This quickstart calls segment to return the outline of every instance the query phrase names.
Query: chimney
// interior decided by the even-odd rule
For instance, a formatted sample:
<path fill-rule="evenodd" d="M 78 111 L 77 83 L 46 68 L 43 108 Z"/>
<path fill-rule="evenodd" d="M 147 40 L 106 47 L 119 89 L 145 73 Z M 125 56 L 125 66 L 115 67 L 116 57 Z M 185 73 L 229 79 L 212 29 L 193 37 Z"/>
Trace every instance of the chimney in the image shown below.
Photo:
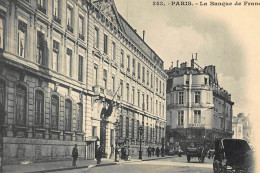
<path fill-rule="evenodd" d="M 180 60 L 177 60 L 176 68 L 177 67 L 178 69 L 179 61 Z"/>
<path fill-rule="evenodd" d="M 182 64 L 181 62 L 180 68 L 186 68 L 187 66 L 187 62 L 183 62 Z"/>
<path fill-rule="evenodd" d="M 192 57 L 191 62 L 191 68 L 194 68 L 194 59 Z"/>
<path fill-rule="evenodd" d="M 145 30 L 143 30 L 143 40 L 144 42 L 145 34 Z"/>

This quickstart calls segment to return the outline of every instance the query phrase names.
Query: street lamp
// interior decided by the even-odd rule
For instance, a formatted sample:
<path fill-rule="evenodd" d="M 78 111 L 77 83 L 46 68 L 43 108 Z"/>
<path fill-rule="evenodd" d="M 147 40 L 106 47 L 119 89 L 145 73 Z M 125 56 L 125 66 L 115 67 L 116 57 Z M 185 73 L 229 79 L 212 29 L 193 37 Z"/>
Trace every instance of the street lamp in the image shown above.
<path fill-rule="evenodd" d="M 140 146 L 139 155 L 139 159 L 142 159 L 142 139 L 143 127 L 141 126 L 140 125 L 139 130 L 140 136 L 139 134 L 140 140 Z"/>
<path fill-rule="evenodd" d="M 118 146 L 118 141 L 119 135 L 118 135 L 120 128 L 120 123 L 118 122 L 118 118 L 114 124 L 115 125 L 116 137 L 116 146 Z"/>

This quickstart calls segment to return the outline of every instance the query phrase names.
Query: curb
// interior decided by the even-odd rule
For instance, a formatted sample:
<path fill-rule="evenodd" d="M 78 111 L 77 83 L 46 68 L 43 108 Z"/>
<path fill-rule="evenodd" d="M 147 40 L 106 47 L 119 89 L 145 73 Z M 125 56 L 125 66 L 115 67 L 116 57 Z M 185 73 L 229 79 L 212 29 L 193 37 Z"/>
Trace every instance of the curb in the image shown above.
<path fill-rule="evenodd" d="M 171 157 L 162 157 L 149 159 L 144 159 L 141 161 L 146 161 L 155 160 L 159 160 L 164 159 L 175 158 L 173 156 Z"/>
<path fill-rule="evenodd" d="M 55 172 L 69 170 L 73 170 L 87 168 L 91 167 L 89 168 L 95 167 L 108 166 L 115 165 L 118 163 L 103 163 L 105 164 L 95 165 L 82 166 L 76 167 L 61 168 L 48 170 L 37 171 L 29 172 L 24 172 L 27 173 L 42 173 L 51 172 Z"/>

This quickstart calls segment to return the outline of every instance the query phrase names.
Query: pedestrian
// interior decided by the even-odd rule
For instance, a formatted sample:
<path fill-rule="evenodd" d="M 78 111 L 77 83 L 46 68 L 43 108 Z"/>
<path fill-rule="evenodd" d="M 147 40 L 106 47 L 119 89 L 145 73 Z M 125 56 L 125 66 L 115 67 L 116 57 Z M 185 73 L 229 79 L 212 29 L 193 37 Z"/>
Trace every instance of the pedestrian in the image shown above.
<path fill-rule="evenodd" d="M 156 148 L 156 153 L 157 157 L 159 157 L 160 151 L 159 147 Z"/>
<path fill-rule="evenodd" d="M 152 156 L 154 156 L 155 149 L 154 146 L 151 150 L 152 152 Z"/>
<path fill-rule="evenodd" d="M 72 151 L 72 155 L 73 159 L 72 166 L 76 167 L 77 166 L 76 163 L 78 156 L 78 152 L 77 145 L 76 143 Z"/>
<path fill-rule="evenodd" d="M 121 151 L 121 159 L 125 159 L 125 150 L 124 146 L 122 146 Z"/>
<path fill-rule="evenodd" d="M 119 155 L 120 149 L 116 144 L 115 153 L 115 161 L 118 162 L 119 162 Z"/>
<path fill-rule="evenodd" d="M 164 157 L 164 147 L 162 147 L 161 150 L 161 157 Z"/>
<path fill-rule="evenodd" d="M 98 146 L 96 147 L 98 147 L 97 150 L 97 164 L 100 164 L 101 162 L 102 152 L 102 148 Z"/>
<path fill-rule="evenodd" d="M 147 150 L 148 156 L 149 157 L 151 157 L 151 147 L 149 146 Z"/>

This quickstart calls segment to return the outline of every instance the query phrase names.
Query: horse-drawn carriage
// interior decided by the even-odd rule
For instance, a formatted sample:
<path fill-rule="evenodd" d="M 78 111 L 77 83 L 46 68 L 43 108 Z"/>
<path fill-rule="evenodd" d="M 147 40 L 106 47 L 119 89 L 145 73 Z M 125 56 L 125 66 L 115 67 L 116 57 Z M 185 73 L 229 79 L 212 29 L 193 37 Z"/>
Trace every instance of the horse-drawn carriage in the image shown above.
<path fill-rule="evenodd" d="M 204 148 L 202 147 L 194 148 L 196 147 L 189 147 L 186 152 L 187 154 L 187 161 L 190 162 L 190 159 L 194 157 L 197 157 L 200 163 L 204 163 L 205 155 L 206 157 L 206 152 Z"/>

